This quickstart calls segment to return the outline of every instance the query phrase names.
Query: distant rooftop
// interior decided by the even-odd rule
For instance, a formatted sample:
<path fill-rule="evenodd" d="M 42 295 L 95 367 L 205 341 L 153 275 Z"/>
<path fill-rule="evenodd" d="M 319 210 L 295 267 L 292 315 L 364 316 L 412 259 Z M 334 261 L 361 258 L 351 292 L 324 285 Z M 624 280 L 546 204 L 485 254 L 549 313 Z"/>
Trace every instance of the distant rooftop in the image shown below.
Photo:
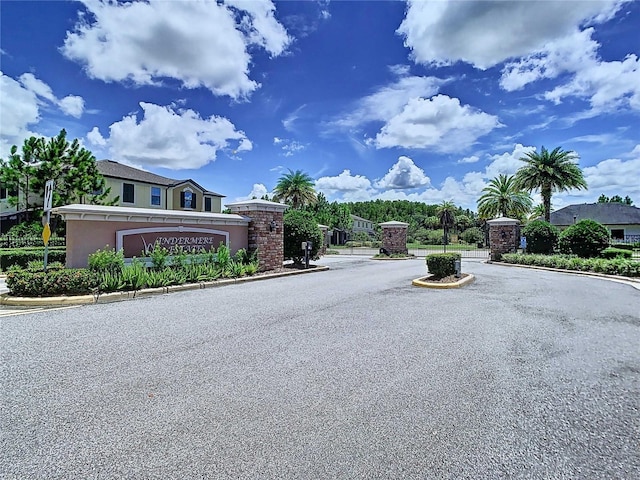
<path fill-rule="evenodd" d="M 128 180 L 170 187 L 176 186 L 182 183 L 190 182 L 202 189 L 205 194 L 221 197 L 224 197 L 224 195 L 211 191 L 205 189 L 192 179 L 176 180 L 122 164 L 112 160 L 98 160 L 96 164 L 101 174 L 107 177 L 118 178 L 124 180 Z"/>
<path fill-rule="evenodd" d="M 619 225 L 640 224 L 640 208 L 620 203 L 593 203 L 591 204 L 576 204 L 567 206 L 551 213 L 550 218 L 552 224 L 562 226 L 574 224 L 574 216 L 576 221 L 590 219 L 606 225 Z"/>

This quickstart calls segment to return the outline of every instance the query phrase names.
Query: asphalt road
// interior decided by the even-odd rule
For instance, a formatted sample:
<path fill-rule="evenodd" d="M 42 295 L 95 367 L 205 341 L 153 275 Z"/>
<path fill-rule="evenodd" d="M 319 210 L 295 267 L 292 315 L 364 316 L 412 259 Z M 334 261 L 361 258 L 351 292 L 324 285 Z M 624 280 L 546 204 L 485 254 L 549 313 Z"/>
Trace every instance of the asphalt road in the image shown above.
<path fill-rule="evenodd" d="M 476 282 L 459 290 L 433 290 L 410 286 L 411 280 L 425 274 L 424 260 L 384 262 L 345 257 L 322 260 L 332 267 L 331 271 L 113 303 L 0 318 L 2 401 L 0 459 L 1 479 L 104 479 L 277 478 L 324 479 L 427 478 L 640 479 L 640 291 L 626 285 L 572 275 L 465 262 L 462 269 L 477 276 Z"/>

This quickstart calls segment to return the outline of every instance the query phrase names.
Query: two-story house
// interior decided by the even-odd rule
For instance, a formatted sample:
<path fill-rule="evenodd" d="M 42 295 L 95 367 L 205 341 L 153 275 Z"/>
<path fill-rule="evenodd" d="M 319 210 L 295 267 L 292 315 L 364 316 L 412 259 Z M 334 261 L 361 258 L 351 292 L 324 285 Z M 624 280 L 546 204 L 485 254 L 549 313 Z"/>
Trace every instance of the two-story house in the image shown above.
<path fill-rule="evenodd" d="M 150 208 L 207 212 L 218 213 L 222 212 L 222 203 L 223 195 L 205 189 L 192 179 L 178 180 L 165 177 L 125 165 L 112 160 L 101 160 L 96 162 L 98 169 L 105 179 L 106 187 L 111 188 L 112 198 L 119 197 L 119 206 L 127 206 L 141 208 Z"/>

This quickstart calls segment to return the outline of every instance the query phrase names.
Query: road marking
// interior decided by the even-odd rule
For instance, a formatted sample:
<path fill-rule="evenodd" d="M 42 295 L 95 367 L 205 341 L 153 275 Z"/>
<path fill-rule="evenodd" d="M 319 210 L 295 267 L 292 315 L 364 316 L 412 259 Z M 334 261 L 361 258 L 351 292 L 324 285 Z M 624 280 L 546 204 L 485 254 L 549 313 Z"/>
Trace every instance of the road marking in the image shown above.
<path fill-rule="evenodd" d="M 66 306 L 53 308 L 41 307 L 22 309 L 18 310 L 4 309 L 0 309 L 0 318 L 3 317 L 22 315 L 38 312 L 45 311 L 50 311 L 63 310 L 67 309 L 80 307 L 82 305 L 72 305 Z"/>

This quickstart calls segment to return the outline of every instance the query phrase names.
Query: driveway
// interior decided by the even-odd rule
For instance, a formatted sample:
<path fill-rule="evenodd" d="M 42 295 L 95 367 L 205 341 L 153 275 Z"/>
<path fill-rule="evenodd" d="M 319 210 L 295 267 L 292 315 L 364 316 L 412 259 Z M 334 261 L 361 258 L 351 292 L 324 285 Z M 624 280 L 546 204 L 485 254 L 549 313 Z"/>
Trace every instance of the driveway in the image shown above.
<path fill-rule="evenodd" d="M 464 262 L 462 270 L 476 274 L 476 282 L 459 290 L 431 290 L 411 286 L 411 280 L 425 274 L 424 260 L 378 261 L 352 257 L 323 258 L 331 271 L 127 301 L 0 318 L 2 385 L 0 477 L 6 479 L 104 479 L 275 478 L 314 479 L 337 478 L 531 478 L 640 479 L 640 291 L 626 285 L 574 275 Z"/>

